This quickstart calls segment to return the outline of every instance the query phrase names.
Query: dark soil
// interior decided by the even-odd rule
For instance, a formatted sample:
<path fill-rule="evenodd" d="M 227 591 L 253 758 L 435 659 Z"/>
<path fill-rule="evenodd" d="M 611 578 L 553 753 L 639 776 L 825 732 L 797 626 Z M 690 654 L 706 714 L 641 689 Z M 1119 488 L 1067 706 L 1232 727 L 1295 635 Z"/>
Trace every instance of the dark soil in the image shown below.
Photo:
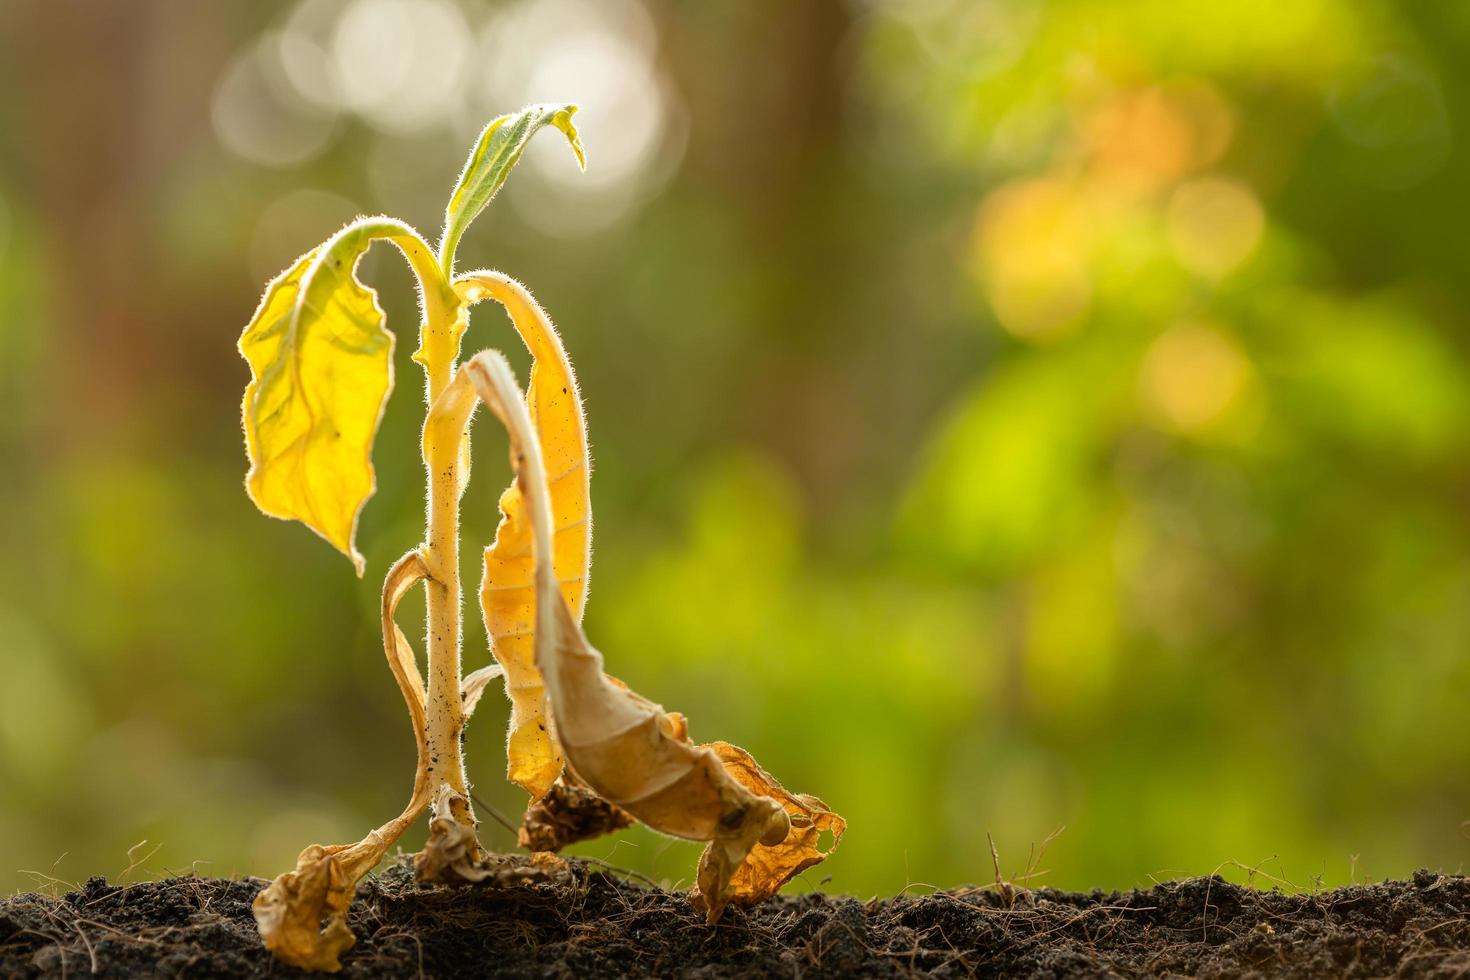
<path fill-rule="evenodd" d="M 1019 893 L 1010 905 L 994 890 L 959 890 L 870 901 L 816 894 L 782 898 L 753 909 L 730 908 L 717 928 L 707 929 L 684 895 L 646 887 L 575 861 L 573 883 L 535 883 L 500 889 L 420 887 L 399 867 L 364 882 L 350 919 L 359 944 L 344 956 L 344 977 L 517 976 L 595 978 L 623 976 L 738 977 L 934 976 L 1031 977 L 1193 976 L 1208 977 L 1470 977 L 1470 879 L 1420 872 L 1410 880 L 1298 895 L 1245 889 L 1215 877 L 1165 883 L 1144 891 L 1080 894 L 1041 889 Z M 115 886 L 98 877 L 60 898 L 27 893 L 0 903 L 0 976 L 247 977 L 296 975 L 261 949 L 249 906 L 264 881 L 189 877 Z"/>

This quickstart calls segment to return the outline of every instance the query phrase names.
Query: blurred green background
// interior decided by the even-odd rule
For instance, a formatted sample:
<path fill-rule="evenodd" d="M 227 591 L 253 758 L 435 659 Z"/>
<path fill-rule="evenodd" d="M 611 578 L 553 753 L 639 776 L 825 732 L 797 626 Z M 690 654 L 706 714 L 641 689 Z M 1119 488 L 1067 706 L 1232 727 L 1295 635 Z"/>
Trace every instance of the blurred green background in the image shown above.
<path fill-rule="evenodd" d="M 1303 885 L 1460 867 L 1470 850 L 1470 181 L 1470 6 L 1341 0 L 846 0 L 681 3 L 670 0 L 317 0 L 247 3 L 0 1 L 0 818 L 0 890 L 123 870 L 137 842 L 145 873 L 277 874 L 305 844 L 350 841 L 397 812 L 410 790 L 414 746 L 374 625 L 382 573 L 422 532 L 412 279 L 390 248 L 363 263 L 399 337 L 398 388 L 375 453 L 380 485 L 359 531 L 367 578 L 303 527 L 262 518 L 245 498 L 238 399 L 249 374 L 234 346 L 265 281 L 358 212 L 397 214 L 433 237 L 465 151 L 487 118 L 534 100 L 576 99 L 590 167 L 582 176 L 556 135 L 543 135 L 460 249 L 461 266 L 493 265 L 527 282 L 560 326 L 583 383 L 594 448 L 595 563 L 586 626 L 616 675 L 691 720 L 694 737 L 742 743 L 792 789 L 822 794 L 853 826 L 835 858 L 795 884 L 865 894 L 990 880 L 989 830 L 1008 874 L 1026 871 L 1031 845 L 1065 824 L 1041 863 L 1053 885 L 1124 887 L 1240 861 Z M 466 579 L 473 590 L 506 474 L 499 435 L 484 425 L 466 508 Z M 504 700 L 492 696 L 471 727 L 468 756 L 479 797 L 514 818 L 525 800 L 503 780 Z M 580 850 L 661 879 L 689 882 L 697 848 L 636 831 Z M 520 347 L 500 312 L 477 311 L 466 347 Z M 470 607 L 466 669 L 486 663 L 485 635 Z M 514 839 L 485 816 L 486 843 L 506 849 Z"/>

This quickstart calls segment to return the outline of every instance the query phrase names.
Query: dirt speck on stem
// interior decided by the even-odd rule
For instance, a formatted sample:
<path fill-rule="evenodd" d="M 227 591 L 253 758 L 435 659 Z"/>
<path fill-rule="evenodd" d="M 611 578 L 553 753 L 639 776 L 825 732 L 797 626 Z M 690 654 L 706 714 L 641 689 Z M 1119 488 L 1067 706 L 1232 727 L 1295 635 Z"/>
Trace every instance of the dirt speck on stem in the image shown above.
<path fill-rule="evenodd" d="M 401 864 L 363 882 L 349 920 L 359 942 L 344 958 L 341 976 L 368 978 L 483 976 L 608 978 L 635 975 L 695 977 L 1075 977 L 1184 975 L 1202 977 L 1450 977 L 1470 974 L 1470 878 L 1419 872 L 1411 880 L 1301 894 L 1246 889 L 1216 877 L 1170 882 L 1141 891 L 1080 894 L 1041 889 L 1020 892 L 1011 904 L 992 889 L 964 889 L 867 901 L 818 893 L 781 897 L 753 908 L 732 908 L 716 928 L 707 928 L 686 895 L 641 886 L 586 862 L 572 861 L 572 876 L 496 888 L 419 886 Z M 297 975 L 262 949 L 249 906 L 263 881 L 187 877 L 115 886 L 98 877 L 59 898 L 29 892 L 0 902 L 0 976 L 194 976 L 253 977 Z"/>

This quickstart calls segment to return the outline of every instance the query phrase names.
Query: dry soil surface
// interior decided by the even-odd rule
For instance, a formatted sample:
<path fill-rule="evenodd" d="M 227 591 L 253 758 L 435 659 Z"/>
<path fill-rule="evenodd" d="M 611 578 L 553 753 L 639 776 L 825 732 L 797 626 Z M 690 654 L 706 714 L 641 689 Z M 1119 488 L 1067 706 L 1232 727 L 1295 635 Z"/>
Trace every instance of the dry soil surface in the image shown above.
<path fill-rule="evenodd" d="M 1470 977 L 1470 878 L 1419 872 L 1410 880 L 1299 894 L 1245 889 L 1215 877 L 1170 882 L 1140 891 L 1081 894 L 1036 888 L 1006 899 L 993 889 L 964 889 L 866 901 L 821 893 L 785 897 L 751 909 L 730 909 L 717 927 L 708 929 L 683 894 L 650 888 L 582 862 L 573 862 L 570 878 L 496 889 L 419 887 L 404 868 L 392 868 L 364 882 L 350 916 L 358 945 L 344 956 L 343 977 L 494 977 L 910 977 Z M 28 893 L 0 901 L 0 977 L 284 977 L 298 975 L 262 950 L 249 907 L 263 881 L 185 877 L 116 886 L 99 877 L 60 897 Z"/>

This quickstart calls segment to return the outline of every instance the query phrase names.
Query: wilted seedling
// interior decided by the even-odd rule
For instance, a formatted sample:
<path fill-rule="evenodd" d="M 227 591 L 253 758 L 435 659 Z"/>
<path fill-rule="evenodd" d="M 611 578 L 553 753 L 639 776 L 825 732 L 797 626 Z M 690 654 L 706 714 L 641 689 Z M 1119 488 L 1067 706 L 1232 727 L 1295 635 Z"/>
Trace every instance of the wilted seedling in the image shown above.
<path fill-rule="evenodd" d="M 461 752 L 461 731 L 490 681 L 503 676 L 512 707 L 507 743 L 507 776 L 532 796 L 520 842 L 544 851 L 639 820 L 666 834 L 710 842 L 699 864 L 697 898 L 713 923 L 728 902 L 757 902 L 830 853 L 846 824 L 815 797 L 790 795 L 742 750 L 724 743 L 694 746 L 681 715 L 666 712 L 607 676 L 579 626 L 589 578 L 591 518 L 585 421 L 572 368 L 553 325 L 524 287 L 498 272 L 454 273 L 455 249 L 465 230 L 496 194 L 530 138 L 547 124 L 561 130 L 582 162 L 572 105 L 542 105 L 493 120 L 474 147 L 450 201 L 437 254 L 412 227 L 385 217 L 360 218 L 302 257 L 270 285 L 239 345 L 253 372 L 243 406 L 251 499 L 268 515 L 302 521 L 365 569 L 354 541 L 358 515 L 376 485 L 370 452 L 391 387 L 393 343 L 375 293 L 356 278 L 356 264 L 373 241 L 388 240 L 404 254 L 418 279 L 423 316 L 415 359 L 428 376 L 422 454 L 429 482 L 426 542 L 396 562 L 386 575 L 381 610 L 385 654 L 408 708 L 419 753 L 411 798 L 401 814 L 353 845 L 311 846 L 255 900 L 255 915 L 264 943 L 285 961 L 308 969 L 333 970 L 354 941 L 345 918 L 357 884 L 428 807 L 431 836 L 414 864 L 421 881 L 476 881 L 506 879 L 505 867 L 480 850 Z M 461 676 L 458 506 L 469 479 L 468 422 L 482 400 L 509 431 L 514 482 L 501 496 L 502 521 L 486 556 L 481 604 L 497 664 Z M 485 351 L 455 369 L 471 305 L 486 298 L 501 302 L 533 357 L 529 389 L 521 394 L 501 354 Z M 420 581 L 427 595 L 427 684 L 412 647 L 393 619 L 399 602 Z"/>

